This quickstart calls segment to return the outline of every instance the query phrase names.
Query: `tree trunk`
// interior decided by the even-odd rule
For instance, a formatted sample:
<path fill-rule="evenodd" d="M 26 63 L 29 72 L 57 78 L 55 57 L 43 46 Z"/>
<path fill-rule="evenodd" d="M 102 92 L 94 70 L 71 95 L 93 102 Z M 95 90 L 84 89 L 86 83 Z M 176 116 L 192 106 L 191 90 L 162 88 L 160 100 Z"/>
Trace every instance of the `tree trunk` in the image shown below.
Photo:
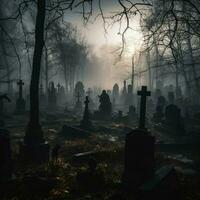
<path fill-rule="evenodd" d="M 30 87 L 30 116 L 29 123 L 27 129 L 25 138 L 25 142 L 30 143 L 38 143 L 43 142 L 43 135 L 41 127 L 39 121 L 39 81 L 41 65 L 41 60 L 44 43 L 44 32 L 45 12 L 45 6 L 46 0 L 38 0 L 37 3 L 37 12 L 35 30 L 35 41 L 33 58 L 32 71 Z"/>

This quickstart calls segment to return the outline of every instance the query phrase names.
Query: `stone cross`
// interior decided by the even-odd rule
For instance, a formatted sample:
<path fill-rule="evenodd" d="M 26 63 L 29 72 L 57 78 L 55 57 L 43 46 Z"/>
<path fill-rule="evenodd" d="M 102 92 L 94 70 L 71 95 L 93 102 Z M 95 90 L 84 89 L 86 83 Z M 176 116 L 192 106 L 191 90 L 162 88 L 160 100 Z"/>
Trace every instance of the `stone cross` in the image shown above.
<path fill-rule="evenodd" d="M 90 118 L 88 103 L 89 105 L 89 98 L 87 95 L 86 98 L 84 102 L 85 104 L 85 108 L 83 118 L 81 122 L 81 127 L 88 129 L 90 129 L 92 125 L 92 124 L 89 118 Z"/>
<path fill-rule="evenodd" d="M 22 80 L 19 80 L 17 83 L 17 84 L 19 87 L 19 99 L 22 99 L 22 91 L 24 83 Z"/>
<path fill-rule="evenodd" d="M 144 129 L 145 129 L 145 124 L 146 108 L 146 98 L 147 96 L 151 96 L 151 92 L 149 91 L 147 91 L 147 86 L 142 86 L 142 87 L 141 91 L 138 91 L 137 95 L 141 96 L 140 109 L 140 115 L 139 124 L 139 128 Z"/>

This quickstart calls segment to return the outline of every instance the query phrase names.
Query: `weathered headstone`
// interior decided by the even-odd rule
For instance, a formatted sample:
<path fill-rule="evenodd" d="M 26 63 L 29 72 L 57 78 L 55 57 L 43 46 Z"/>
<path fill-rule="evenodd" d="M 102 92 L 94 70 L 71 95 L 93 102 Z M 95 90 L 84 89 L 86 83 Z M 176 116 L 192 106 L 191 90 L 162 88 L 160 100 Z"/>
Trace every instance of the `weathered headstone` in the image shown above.
<path fill-rule="evenodd" d="M 24 113 L 25 111 L 25 107 L 26 103 L 24 98 L 23 97 L 23 88 L 24 82 L 21 80 L 20 79 L 17 83 L 17 84 L 19 87 L 19 94 L 18 98 L 16 102 L 16 109 L 15 113 L 18 114 Z"/>

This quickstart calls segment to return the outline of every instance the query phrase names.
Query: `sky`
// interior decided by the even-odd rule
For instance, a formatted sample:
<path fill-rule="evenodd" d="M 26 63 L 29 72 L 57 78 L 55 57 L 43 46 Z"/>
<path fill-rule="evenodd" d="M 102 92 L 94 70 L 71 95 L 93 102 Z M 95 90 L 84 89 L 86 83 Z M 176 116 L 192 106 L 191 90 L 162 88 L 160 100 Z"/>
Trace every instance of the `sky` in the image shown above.
<path fill-rule="evenodd" d="M 65 19 L 66 21 L 70 22 L 74 25 L 77 26 L 86 39 L 89 45 L 91 45 L 96 52 L 103 45 L 122 45 L 122 38 L 120 33 L 119 35 L 119 23 L 114 24 L 113 26 L 108 26 L 113 22 L 110 20 L 106 20 L 108 21 L 107 28 L 106 27 L 107 34 L 105 34 L 103 23 L 103 21 L 101 17 L 99 17 L 95 19 L 99 12 L 99 9 L 97 4 L 92 5 L 94 6 L 93 14 L 90 20 L 86 26 L 83 25 L 83 19 L 81 14 L 77 13 L 79 11 L 77 10 L 76 10 L 71 13 L 66 14 Z M 133 29 L 129 29 L 126 33 L 127 54 L 132 55 L 137 50 L 138 50 L 142 42 L 142 34 L 140 30 L 139 19 L 140 18 L 136 16 L 134 20 L 131 21 L 131 28 Z M 102 7 L 105 16 L 110 16 L 114 14 L 116 12 L 121 10 L 121 7 L 119 5 L 117 0 L 103 0 L 102 3 Z M 123 22 L 121 34 L 123 30 L 123 27 L 125 27 L 125 21 Z M 99 1 L 95 1 L 93 2 L 97 2 Z"/>
<path fill-rule="evenodd" d="M 85 38 L 87 42 L 90 46 L 93 52 L 98 56 L 102 58 L 103 56 L 102 65 L 99 67 L 102 69 L 95 70 L 97 74 L 90 75 L 88 79 L 91 86 L 91 82 L 92 78 L 96 83 L 100 76 L 101 80 L 97 84 L 103 88 L 111 89 L 114 84 L 117 83 L 122 86 L 123 84 L 123 80 L 128 78 L 131 73 L 132 67 L 132 58 L 133 54 L 137 54 L 143 42 L 142 35 L 141 30 L 140 32 L 139 16 L 135 16 L 133 20 L 130 21 L 131 29 L 128 30 L 125 35 L 126 41 L 126 47 L 125 51 L 124 56 L 126 56 L 126 64 L 119 63 L 117 67 L 115 66 L 114 62 L 111 58 L 114 50 L 109 51 L 109 49 L 114 49 L 111 47 L 120 47 L 122 44 L 122 36 L 119 32 L 123 33 L 126 23 L 125 19 L 123 22 L 121 31 L 119 31 L 119 23 L 115 23 L 112 27 L 111 25 L 112 21 L 108 20 L 106 24 L 106 29 L 107 33 L 105 34 L 104 26 L 103 25 L 103 21 L 101 17 L 96 18 L 99 12 L 99 8 L 97 4 L 94 4 L 93 14 L 86 26 L 84 26 L 82 15 L 79 12 L 79 10 L 75 10 L 71 12 L 67 12 L 65 16 L 65 20 L 72 23 L 75 27 L 76 25 L 78 29 Z M 106 17 L 114 15 L 117 12 L 122 11 L 122 9 L 119 5 L 118 0 L 102 0 L 102 9 Z M 97 0 L 93 2 L 99 2 Z"/>

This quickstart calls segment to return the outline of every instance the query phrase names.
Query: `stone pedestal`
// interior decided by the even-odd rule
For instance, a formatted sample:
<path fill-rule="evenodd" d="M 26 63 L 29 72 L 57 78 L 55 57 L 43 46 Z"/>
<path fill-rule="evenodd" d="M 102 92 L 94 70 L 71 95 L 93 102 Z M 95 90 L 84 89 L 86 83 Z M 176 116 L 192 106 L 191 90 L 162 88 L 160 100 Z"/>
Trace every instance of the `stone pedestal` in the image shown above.
<path fill-rule="evenodd" d="M 124 171 L 122 179 L 122 181 L 125 187 L 133 188 L 137 188 L 144 183 L 153 177 L 154 173 L 154 147 L 155 141 L 154 137 L 151 136 L 149 132 L 139 129 L 137 129 L 132 132 L 128 134 L 127 134 L 126 138 L 125 151 L 125 162 Z"/>

